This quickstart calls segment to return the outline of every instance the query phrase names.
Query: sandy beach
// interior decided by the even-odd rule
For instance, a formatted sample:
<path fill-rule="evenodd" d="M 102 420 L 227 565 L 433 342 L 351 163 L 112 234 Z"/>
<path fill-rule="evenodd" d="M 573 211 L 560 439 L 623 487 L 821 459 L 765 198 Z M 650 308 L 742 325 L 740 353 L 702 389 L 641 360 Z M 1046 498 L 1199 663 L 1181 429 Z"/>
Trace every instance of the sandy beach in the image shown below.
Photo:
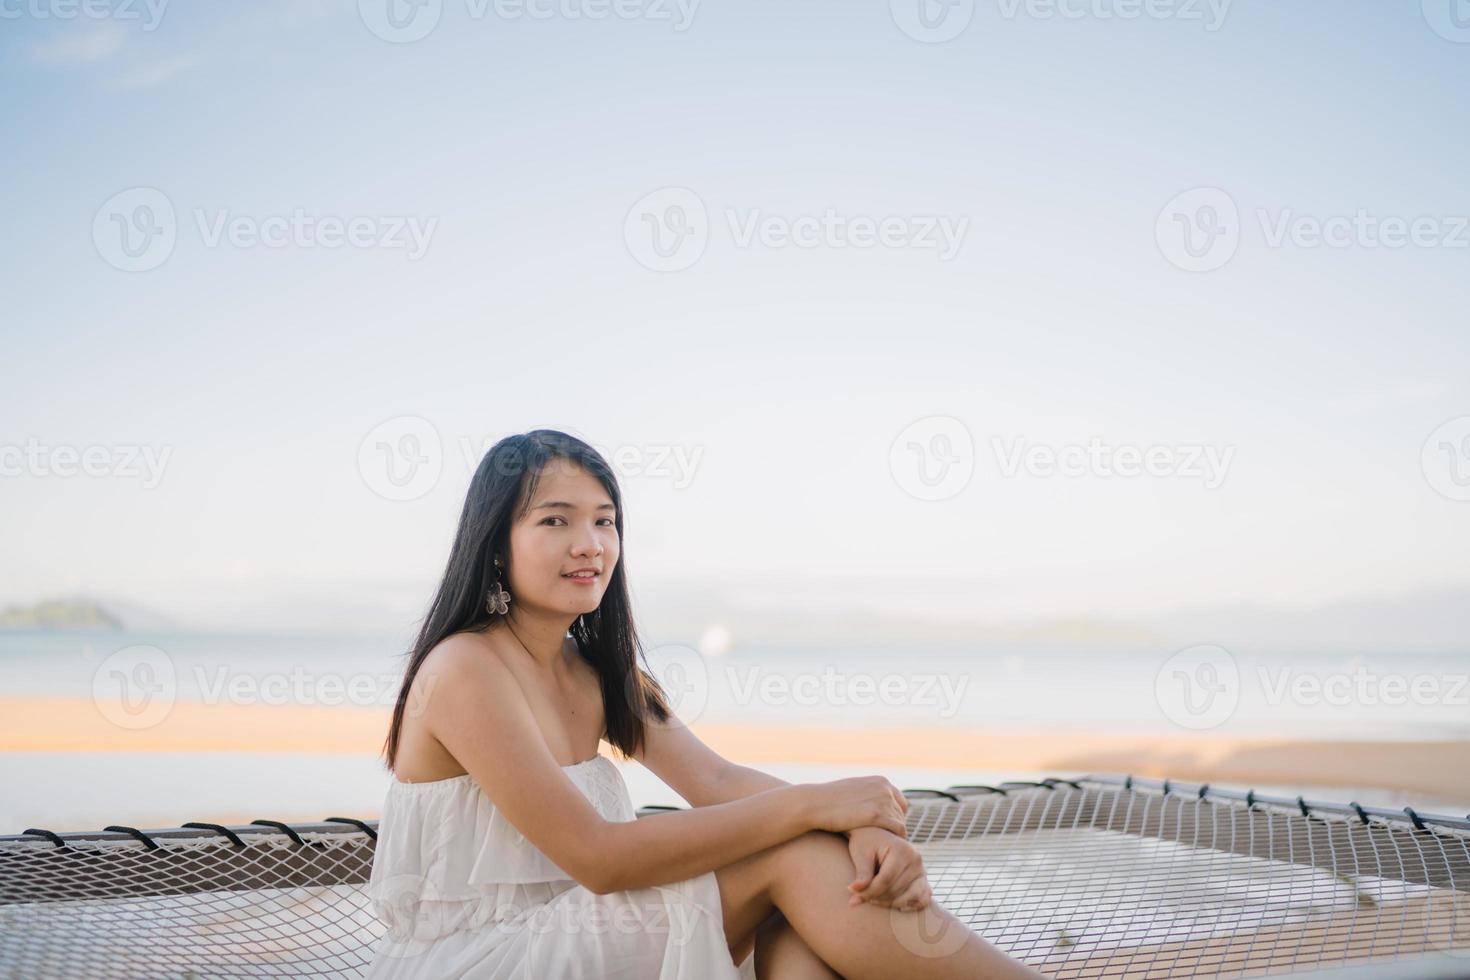
<path fill-rule="evenodd" d="M 877 773 L 888 767 L 919 767 L 1050 773 L 1061 776 L 1108 772 L 1226 784 L 1316 787 L 1378 787 L 1437 801 L 1470 802 L 1470 741 L 1326 741 L 1228 736 L 1208 733 L 1175 734 L 964 728 L 846 728 L 700 723 L 691 726 L 706 743 L 730 760 L 756 766 L 772 763 L 870 767 Z M 387 709 L 357 707 L 177 704 L 156 724 L 132 730 L 107 719 L 90 699 L 0 699 L 0 752 L 300 752 L 370 754 L 379 751 L 390 715 Z"/>

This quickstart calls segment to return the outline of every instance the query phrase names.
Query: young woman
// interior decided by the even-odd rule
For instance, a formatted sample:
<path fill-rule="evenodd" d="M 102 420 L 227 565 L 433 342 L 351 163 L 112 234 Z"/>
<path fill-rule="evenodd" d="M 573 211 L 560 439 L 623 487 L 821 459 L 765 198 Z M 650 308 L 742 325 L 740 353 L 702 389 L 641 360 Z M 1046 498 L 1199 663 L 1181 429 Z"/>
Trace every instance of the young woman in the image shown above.
<path fill-rule="evenodd" d="M 622 554 L 624 519 L 616 477 L 595 449 L 564 432 L 537 430 L 501 440 L 485 455 L 471 482 L 444 576 L 412 651 L 385 745 L 393 778 L 384 805 L 369 886 L 371 901 L 388 928 L 368 975 L 375 980 L 465 978 L 469 980 L 733 980 L 737 978 L 1012 978 L 1041 976 L 1001 954 L 932 901 L 921 858 L 905 838 L 906 799 L 879 775 L 797 786 L 723 759 L 680 724 L 640 655 Z M 602 740 L 659 775 L 691 808 L 637 818 L 618 768 L 597 750 Z"/>

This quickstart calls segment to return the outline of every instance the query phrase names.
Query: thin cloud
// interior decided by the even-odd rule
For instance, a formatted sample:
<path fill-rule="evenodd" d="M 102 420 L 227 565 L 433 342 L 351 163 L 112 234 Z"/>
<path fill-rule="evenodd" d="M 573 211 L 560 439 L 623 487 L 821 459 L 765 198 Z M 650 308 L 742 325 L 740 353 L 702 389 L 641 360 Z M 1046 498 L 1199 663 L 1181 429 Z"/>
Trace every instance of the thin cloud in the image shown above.
<path fill-rule="evenodd" d="M 198 65 L 202 60 L 197 54 L 187 54 L 151 63 L 122 74 L 111 81 L 111 86 L 118 89 L 135 90 L 150 88 L 163 84 Z"/>
<path fill-rule="evenodd" d="M 30 58 L 34 63 L 60 67 L 80 66 L 95 63 L 111 57 L 123 48 L 126 40 L 126 33 L 118 24 L 104 23 L 77 29 L 51 40 L 34 42 L 29 47 Z"/>

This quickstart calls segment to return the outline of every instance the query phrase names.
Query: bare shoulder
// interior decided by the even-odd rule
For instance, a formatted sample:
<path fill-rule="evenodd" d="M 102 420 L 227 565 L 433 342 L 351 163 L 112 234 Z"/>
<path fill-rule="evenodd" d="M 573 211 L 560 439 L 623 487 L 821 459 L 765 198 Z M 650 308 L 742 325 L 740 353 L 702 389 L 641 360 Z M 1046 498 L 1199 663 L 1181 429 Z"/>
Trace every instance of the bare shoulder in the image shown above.
<path fill-rule="evenodd" d="M 488 634 L 477 632 L 456 632 L 439 641 L 427 654 L 421 669 L 461 669 L 474 666 L 488 658 L 499 660 L 492 638 Z"/>
<path fill-rule="evenodd" d="M 482 634 L 455 634 L 435 646 L 420 665 L 426 681 L 425 702 L 433 708 L 425 713 L 425 727 L 479 789 L 526 839 L 578 882 L 601 893 L 608 882 L 603 832 L 607 823 L 553 757 L 531 704 L 512 670 Z"/>
<path fill-rule="evenodd" d="M 494 655 L 486 638 L 480 635 L 468 633 L 455 633 L 441 640 L 429 650 L 419 668 L 418 676 L 462 676 L 480 669 L 486 660 L 499 660 Z"/>
<path fill-rule="evenodd" d="M 435 702 L 435 691 L 475 691 L 487 694 L 490 689 L 519 692 L 519 687 L 489 637 L 474 633 L 456 633 L 440 641 L 426 655 L 414 679 L 410 696 L 426 709 Z"/>

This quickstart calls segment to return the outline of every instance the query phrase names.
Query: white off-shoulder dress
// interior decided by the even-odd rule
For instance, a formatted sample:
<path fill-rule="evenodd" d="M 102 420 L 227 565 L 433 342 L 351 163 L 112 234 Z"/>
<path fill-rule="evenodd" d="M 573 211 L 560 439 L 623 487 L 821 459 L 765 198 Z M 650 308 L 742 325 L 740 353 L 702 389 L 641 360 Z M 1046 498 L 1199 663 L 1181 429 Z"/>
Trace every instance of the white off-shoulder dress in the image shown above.
<path fill-rule="evenodd" d="M 375 912 L 387 927 L 366 975 L 372 980 L 753 980 L 753 955 L 738 968 L 732 962 L 724 932 L 717 878 L 713 872 L 670 884 L 599 895 L 574 881 L 512 825 L 467 773 L 453 778 L 414 783 L 394 779 L 386 795 L 367 892 Z M 620 768 L 610 758 L 600 755 L 562 769 L 602 816 L 609 821 L 637 820 Z"/>

